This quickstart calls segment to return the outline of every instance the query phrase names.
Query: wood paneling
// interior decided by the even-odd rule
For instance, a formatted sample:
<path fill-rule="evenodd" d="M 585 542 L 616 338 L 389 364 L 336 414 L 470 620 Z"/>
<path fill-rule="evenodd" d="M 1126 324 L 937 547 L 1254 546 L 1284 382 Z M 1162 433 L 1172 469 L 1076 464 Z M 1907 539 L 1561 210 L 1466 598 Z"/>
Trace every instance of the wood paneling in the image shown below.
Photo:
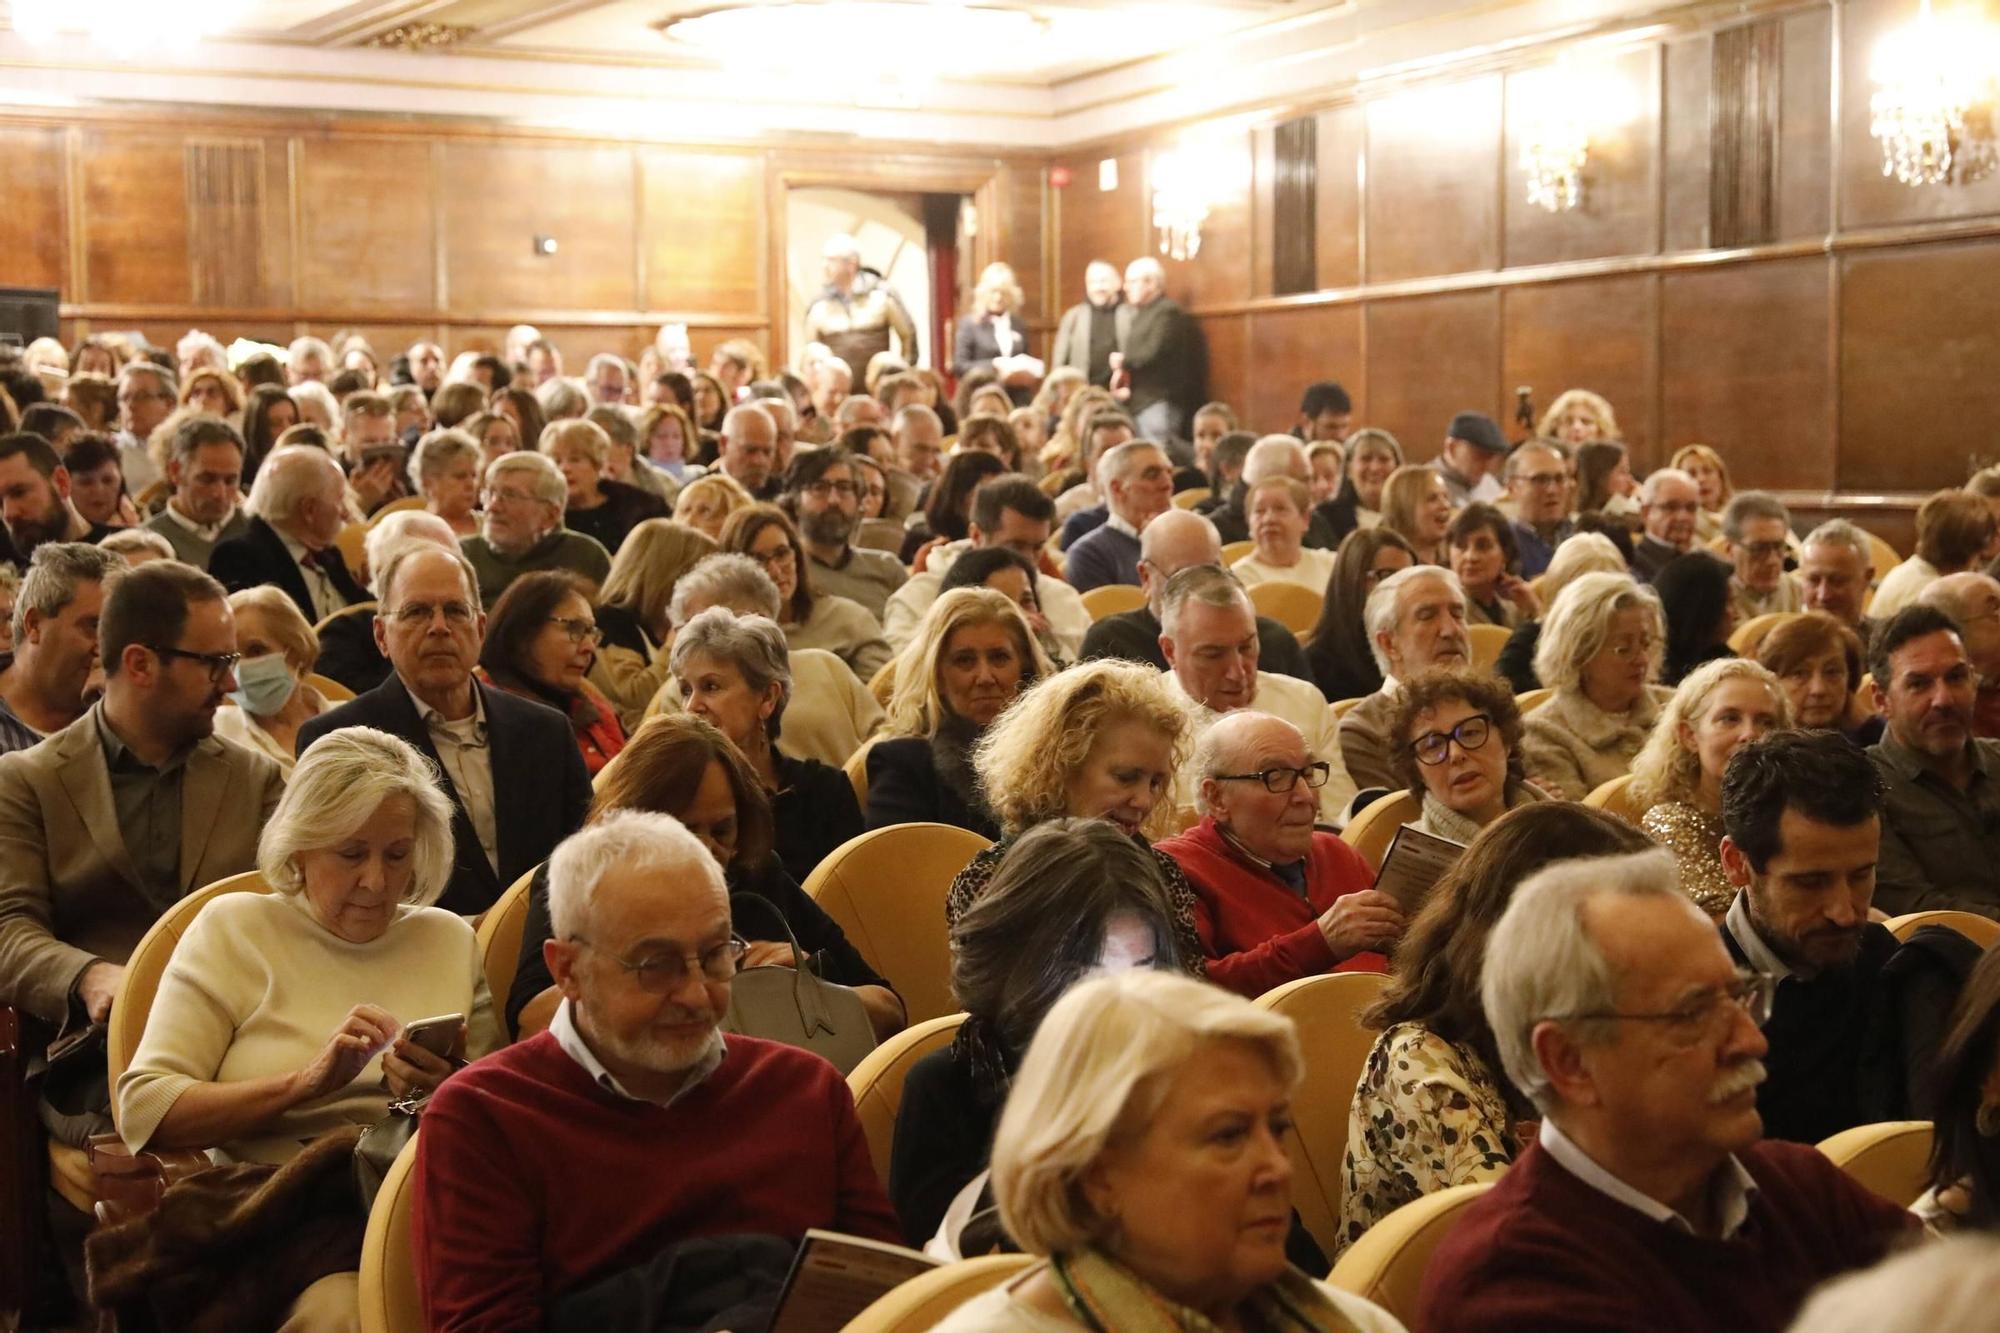
<path fill-rule="evenodd" d="M 1497 75 L 1413 89 L 1366 105 L 1367 170 L 1367 280 L 1379 282 L 1494 269 L 1500 264 L 1498 179 L 1500 175 L 1502 79 Z"/>
<path fill-rule="evenodd" d="M 981 221 L 990 234 L 996 221 L 1000 230 L 994 242 L 995 257 L 1012 265 L 1025 299 L 1024 316 L 1031 324 L 1052 321 L 1059 312 L 1045 294 L 1043 279 L 1045 170 L 1038 164 L 1009 166 L 996 175 L 999 193 L 998 219 Z"/>
<path fill-rule="evenodd" d="M 639 154 L 646 307 L 667 310 L 692 310 L 754 314 L 765 307 L 761 276 L 767 238 L 762 225 L 763 163 L 757 155 L 644 149 Z"/>
<path fill-rule="evenodd" d="M 1841 349 L 1839 474 L 1844 488 L 1899 490 L 1957 478 L 2000 459 L 2000 372 L 2000 242 L 1989 242 L 1853 255 L 1845 258 L 1840 293 Z"/>
<path fill-rule="evenodd" d="M 1843 91 L 1838 178 L 1842 194 L 1839 222 L 1846 229 L 1904 222 L 1948 219 L 2000 213 L 2000 171 L 1974 184 L 1913 189 L 1883 175 L 1880 145 L 1869 134 L 1869 96 L 1874 86 L 1868 66 L 1884 34 L 1915 21 L 1917 6 L 1908 0 L 1848 0 L 1839 7 L 1839 48 Z"/>
<path fill-rule="evenodd" d="M 1289 430 L 1296 424 L 1298 404 L 1305 385 L 1322 380 L 1341 382 L 1355 402 L 1357 423 L 1373 424 L 1365 398 L 1362 362 L 1362 306 L 1351 304 L 1254 312 L 1249 318 L 1248 355 L 1255 372 L 1246 383 L 1231 384 L 1211 376 L 1211 392 L 1233 403 L 1245 427 L 1260 434 Z"/>
<path fill-rule="evenodd" d="M 1658 280 L 1650 274 L 1521 287 L 1508 290 L 1502 295 L 1503 375 L 1508 436 L 1517 433 L 1511 422 L 1516 387 L 1531 387 L 1538 418 L 1565 389 L 1587 387 L 1613 403 L 1622 435 L 1632 449 L 1634 469 L 1641 471 L 1663 460 L 1655 417 L 1658 382 L 1657 354 Z"/>
<path fill-rule="evenodd" d="M 1783 36 L 1778 183 L 1778 239 L 1825 235 L 1832 225 L 1831 62 L 1833 19 L 1829 9 L 1818 9 L 1791 16 L 1783 22 Z"/>
<path fill-rule="evenodd" d="M 1366 136 L 1365 114 L 1359 106 L 1349 105 L 1325 111 L 1318 117 L 1319 191 L 1316 213 L 1318 279 L 1322 287 L 1335 288 L 1356 286 L 1361 280 L 1362 155 Z"/>
<path fill-rule="evenodd" d="M 307 309 L 432 309 L 437 296 L 432 147 L 426 143 L 400 140 L 326 138 L 305 140 L 299 150 L 299 204 L 302 247 L 297 271 L 300 303 Z"/>
<path fill-rule="evenodd" d="M 1200 321 L 1207 348 L 1207 398 L 1216 398 L 1221 385 L 1242 385 L 1249 377 L 1249 316 L 1238 315 L 1214 317 Z"/>
<path fill-rule="evenodd" d="M 0 179 L 6 182 L 6 208 L 0 208 L 0 255 L 4 255 L 7 285 L 61 288 L 65 278 L 63 262 L 67 222 L 64 206 L 64 135 L 61 129 L 0 126 Z"/>
<path fill-rule="evenodd" d="M 1653 252 L 1659 248 L 1659 152 L 1660 50 L 1653 46 L 1561 71 L 1546 69 L 1508 77 L 1504 200 L 1506 264 L 1515 266 Z M 1580 204 L 1575 210 L 1553 213 L 1529 203 L 1521 157 L 1528 137 L 1554 101 L 1564 113 L 1583 117 L 1590 127 L 1589 157 Z"/>
<path fill-rule="evenodd" d="M 641 306 L 635 280 L 634 154 L 624 148 L 535 146 L 449 142 L 445 146 L 439 175 L 446 254 L 447 300 L 453 308 L 470 311 L 564 308 L 630 310 Z M 531 246 L 536 235 L 552 236 L 558 247 L 553 255 L 536 255 Z"/>
<path fill-rule="evenodd" d="M 1664 66 L 1662 194 L 1663 246 L 1668 251 L 1701 249 L 1708 246 L 1711 178 L 1710 95 L 1713 43 L 1708 33 L 1664 44 Z"/>
<path fill-rule="evenodd" d="M 81 134 L 80 155 L 83 235 L 90 299 L 101 302 L 185 305 L 192 299 L 183 154 L 185 137 L 178 134 L 153 134 L 93 128 Z"/>
<path fill-rule="evenodd" d="M 1500 416 L 1501 337 L 1499 292 L 1491 290 L 1371 303 L 1366 310 L 1367 368 L 1366 423 L 1389 430 L 1402 443 L 1407 461 L 1423 461 L 1435 457 L 1451 416 L 1466 409 Z"/>
<path fill-rule="evenodd" d="M 1118 184 L 1114 191 L 1099 190 L 1099 155 L 1079 154 L 1057 159 L 1073 173 L 1069 185 L 1054 192 L 1058 232 L 1057 289 L 1048 303 L 1055 314 L 1084 299 L 1083 275 L 1090 261 L 1102 259 L 1121 269 L 1134 258 L 1149 251 L 1149 217 L 1144 198 L 1144 161 L 1141 153 L 1129 152 L 1116 156 Z"/>
<path fill-rule="evenodd" d="M 1736 265 L 1666 274 L 1662 281 L 1662 448 L 1669 451 L 1691 442 L 1707 442 L 1730 459 L 1733 479 L 1739 487 L 1830 489 L 1835 485 L 1831 429 L 1832 371 L 1829 344 L 1831 309 L 1828 259 L 1815 257 Z"/>

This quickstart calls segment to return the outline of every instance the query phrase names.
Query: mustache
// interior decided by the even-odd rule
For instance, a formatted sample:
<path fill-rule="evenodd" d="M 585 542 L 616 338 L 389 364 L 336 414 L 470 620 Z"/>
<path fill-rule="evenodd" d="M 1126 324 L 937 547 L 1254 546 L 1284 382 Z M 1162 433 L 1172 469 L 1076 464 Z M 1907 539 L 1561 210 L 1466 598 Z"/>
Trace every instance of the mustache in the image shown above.
<path fill-rule="evenodd" d="M 1738 1065 L 1721 1075 L 1709 1091 L 1708 1098 L 1710 1104 L 1719 1104 L 1761 1085 L 1767 1078 L 1767 1071 L 1762 1061 L 1752 1058 Z"/>

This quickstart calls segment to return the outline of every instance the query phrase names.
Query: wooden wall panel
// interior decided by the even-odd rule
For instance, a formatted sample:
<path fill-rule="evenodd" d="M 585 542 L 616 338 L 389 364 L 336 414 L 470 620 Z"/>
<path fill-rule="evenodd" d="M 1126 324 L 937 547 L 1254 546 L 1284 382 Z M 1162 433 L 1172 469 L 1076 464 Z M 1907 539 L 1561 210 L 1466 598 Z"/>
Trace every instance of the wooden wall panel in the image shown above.
<path fill-rule="evenodd" d="M 0 126 L 0 179 L 6 182 L 7 207 L 0 209 L 0 255 L 4 255 L 7 285 L 61 288 L 65 282 L 64 257 L 66 251 L 65 170 L 64 131 L 54 128 Z M 64 292 L 65 299 L 74 299 L 74 293 Z"/>
<path fill-rule="evenodd" d="M 449 142 L 444 146 L 440 177 L 449 305 L 460 312 L 554 309 L 634 310 L 641 304 L 636 282 L 636 201 L 633 153 L 618 147 L 567 147 Z M 554 255 L 535 255 L 531 242 L 537 234 L 554 237 L 558 247 Z"/>
<path fill-rule="evenodd" d="M 998 174 L 999 197 L 998 238 L 995 257 L 1013 267 L 1025 299 L 1024 315 L 1031 324 L 1051 324 L 1060 312 L 1050 293 L 1046 293 L 1043 273 L 1045 172 L 1039 164 L 1013 164 Z"/>
<path fill-rule="evenodd" d="M 437 298 L 433 150 L 429 144 L 400 139 L 328 137 L 304 139 L 299 148 L 299 206 L 302 247 L 297 271 L 300 303 L 308 309 L 433 309 Z"/>
<path fill-rule="evenodd" d="M 1862 489 L 1923 490 L 1954 484 L 1979 467 L 2000 461 L 2000 373 L 2000 321 L 2000 241 L 1847 255 L 1840 290 L 1840 475 L 1843 486 Z"/>
<path fill-rule="evenodd" d="M 1341 382 L 1355 402 L 1357 423 L 1370 424 L 1362 363 L 1362 307 L 1356 304 L 1255 312 L 1249 317 L 1248 356 L 1256 372 L 1247 382 L 1234 384 L 1212 377 L 1211 392 L 1233 403 L 1246 428 L 1261 434 L 1289 430 L 1295 425 L 1299 400 L 1305 385 L 1322 380 Z"/>
<path fill-rule="evenodd" d="M 1839 223 L 1844 229 L 2000 213 L 2000 171 L 1975 184 L 1913 189 L 1883 175 L 1880 145 L 1869 135 L 1871 80 L 1869 66 L 1874 52 L 1885 33 L 1914 22 L 1917 6 L 1905 0 L 1848 0 L 1839 7 L 1839 48 L 1844 95 L 1841 110 L 1840 158 L 1836 165 L 1841 193 Z"/>
<path fill-rule="evenodd" d="M 1502 79 L 1497 75 L 1415 89 L 1366 104 L 1367 183 L 1366 196 L 1367 280 L 1378 282 L 1493 269 L 1500 266 L 1499 205 L 1494 184 L 1499 175 Z"/>
<path fill-rule="evenodd" d="M 1102 155 L 1084 154 L 1059 157 L 1056 164 L 1068 167 L 1073 176 L 1068 186 L 1054 192 L 1058 245 L 1056 272 L 1058 289 L 1049 303 L 1054 315 L 1084 299 L 1084 271 L 1092 260 L 1102 259 L 1122 269 L 1134 258 L 1152 251 L 1149 238 L 1150 216 L 1144 197 L 1144 159 L 1137 151 L 1117 155 L 1118 185 L 1114 191 L 1099 190 L 1099 165 Z M 1179 299 L 1178 288 L 1169 291 Z"/>
<path fill-rule="evenodd" d="M 1319 192 L 1316 205 L 1318 281 L 1325 288 L 1353 287 L 1361 282 L 1362 153 L 1366 136 L 1365 114 L 1360 106 L 1348 105 L 1320 113 L 1317 126 Z"/>
<path fill-rule="evenodd" d="M 1709 442 L 1729 459 L 1737 486 L 1788 489 L 1830 489 L 1835 483 L 1831 413 L 1833 390 L 1829 349 L 1831 310 L 1829 259 L 1816 256 L 1669 273 L 1662 278 L 1662 448 L 1670 451 L 1690 442 Z"/>
<path fill-rule="evenodd" d="M 1365 313 L 1367 360 L 1366 423 L 1389 430 L 1402 443 L 1408 462 L 1435 458 L 1451 416 L 1465 409 L 1500 416 L 1501 336 L 1499 292 L 1489 290 L 1371 303 Z"/>
<path fill-rule="evenodd" d="M 1518 433 L 1511 419 L 1517 386 L 1531 387 L 1538 419 L 1564 389 L 1579 387 L 1599 392 L 1613 404 L 1623 436 L 1632 449 L 1635 470 L 1641 471 L 1663 460 L 1656 418 L 1658 394 L 1657 354 L 1658 280 L 1654 275 L 1636 275 L 1513 288 L 1502 293 L 1502 386 L 1507 416 L 1501 420 L 1510 439 Z"/>
<path fill-rule="evenodd" d="M 1507 113 L 1504 170 L 1505 263 L 1514 266 L 1656 252 L 1659 247 L 1659 116 L 1661 55 L 1658 47 L 1647 47 L 1574 68 L 1533 70 L 1506 78 Z M 1552 100 L 1592 122 L 1589 158 L 1578 208 L 1554 214 L 1529 202 L 1521 157 L 1529 134 Z M 1611 88 L 1614 92 L 1578 98 L 1576 80 L 1591 88 Z"/>
<path fill-rule="evenodd" d="M 761 277 L 768 239 L 763 224 L 764 169 L 761 157 L 752 154 L 684 152 L 652 148 L 639 150 L 643 224 L 640 230 L 645 266 L 645 305 L 653 309 L 757 314 L 765 305 Z"/>
<path fill-rule="evenodd" d="M 81 201 L 87 289 L 81 297 L 100 303 L 186 305 L 192 298 L 188 248 L 188 221 L 183 154 L 185 135 L 92 128 L 82 132 L 80 143 Z"/>
<path fill-rule="evenodd" d="M 1711 152 L 1710 99 L 1713 42 L 1708 33 L 1663 44 L 1664 82 L 1661 171 L 1663 248 L 1669 251 L 1702 249 L 1709 244 L 1710 216 Z"/>
<path fill-rule="evenodd" d="M 1223 386 L 1238 386 L 1250 379 L 1249 318 L 1243 314 L 1205 318 L 1199 321 L 1205 338 L 1207 351 L 1207 399 L 1217 398 Z"/>
<path fill-rule="evenodd" d="M 1833 17 L 1830 10 L 1818 9 L 1791 16 L 1783 24 L 1777 215 L 1779 240 L 1824 235 L 1832 228 L 1832 139 L 1831 97 Z"/>

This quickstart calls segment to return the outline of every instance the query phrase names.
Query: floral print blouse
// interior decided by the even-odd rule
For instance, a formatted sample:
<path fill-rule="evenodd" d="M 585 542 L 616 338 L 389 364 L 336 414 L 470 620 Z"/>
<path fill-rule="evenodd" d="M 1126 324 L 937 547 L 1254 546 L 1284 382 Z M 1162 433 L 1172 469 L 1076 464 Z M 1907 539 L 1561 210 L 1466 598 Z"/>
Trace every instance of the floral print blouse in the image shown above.
<path fill-rule="evenodd" d="M 1338 1249 L 1343 1250 L 1394 1209 L 1450 1186 L 1496 1180 L 1519 1152 L 1512 1119 L 1498 1081 L 1475 1051 L 1437 1036 L 1419 1023 L 1400 1023 L 1381 1033 L 1370 1052 L 1350 1111 Z"/>

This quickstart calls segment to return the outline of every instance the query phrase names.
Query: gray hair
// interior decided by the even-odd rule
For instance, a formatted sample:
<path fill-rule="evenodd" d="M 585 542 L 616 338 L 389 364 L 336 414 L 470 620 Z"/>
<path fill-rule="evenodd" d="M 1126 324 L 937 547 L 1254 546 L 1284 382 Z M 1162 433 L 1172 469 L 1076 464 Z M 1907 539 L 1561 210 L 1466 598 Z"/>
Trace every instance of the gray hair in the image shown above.
<path fill-rule="evenodd" d="M 373 588 L 381 587 L 380 572 L 385 569 L 390 548 L 405 542 L 426 542 L 454 552 L 461 551 L 457 535 L 445 520 L 421 508 L 393 511 L 378 518 L 368 530 L 364 539 L 365 562 L 371 574 L 370 583 Z"/>
<path fill-rule="evenodd" d="M 1743 525 L 1748 521 L 1768 519 L 1775 519 L 1785 524 L 1789 531 L 1791 521 L 1788 509 L 1770 493 L 1758 490 L 1744 490 L 1736 493 L 1725 507 L 1721 520 L 1723 535 L 1732 543 L 1741 543 Z"/>
<path fill-rule="evenodd" d="M 1573 534 L 1558 545 L 1543 576 L 1542 596 L 1545 603 L 1552 604 L 1558 594 L 1573 580 L 1585 573 L 1598 572 L 1629 574 L 1629 567 L 1624 557 L 1610 538 L 1601 533 L 1583 532 Z"/>
<path fill-rule="evenodd" d="M 287 347 L 285 360 L 288 367 L 305 356 L 316 355 L 326 370 L 331 371 L 336 368 L 337 359 L 330 346 L 322 339 L 308 335 L 295 338 Z"/>
<path fill-rule="evenodd" d="M 547 900 L 552 938 L 566 941 L 583 934 L 605 877 L 614 869 L 655 871 L 655 892 L 675 892 L 696 877 L 725 906 L 728 898 L 722 870 L 704 845 L 681 822 L 670 815 L 623 808 L 607 814 L 560 844 L 549 859 Z"/>
<path fill-rule="evenodd" d="M 721 433 L 726 442 L 733 444 L 740 442 L 742 423 L 753 418 L 759 418 L 772 428 L 774 439 L 779 427 L 764 406 L 765 399 L 738 404 L 728 410 L 721 423 Z"/>
<path fill-rule="evenodd" d="M 584 392 L 568 379 L 558 376 L 542 384 L 535 392 L 535 396 L 545 415 L 550 421 L 583 416 L 589 405 L 589 401 Z"/>
<path fill-rule="evenodd" d="M 600 369 L 606 366 L 615 366 L 630 379 L 633 369 L 623 357 L 611 352 L 599 352 L 591 357 L 586 366 L 586 378 L 594 381 Z"/>
<path fill-rule="evenodd" d="M 120 528 L 99 540 L 99 548 L 122 557 L 144 551 L 169 560 L 178 560 L 178 554 L 170 541 L 160 533 L 144 527 Z"/>
<path fill-rule="evenodd" d="M 1693 476 L 1683 469 L 1668 467 L 1658 469 L 1647 476 L 1640 489 L 1640 504 L 1650 505 L 1656 502 L 1660 486 L 1664 481 L 1678 481 L 1693 489 L 1699 496 L 1699 484 Z"/>
<path fill-rule="evenodd" d="M 1546 1115 L 1559 1105 L 1533 1047 L 1533 1034 L 1538 1023 L 1615 1009 L 1619 979 L 1583 920 L 1589 903 L 1599 897 L 1670 899 L 1708 926 L 1706 916 L 1681 889 L 1674 856 L 1662 847 L 1632 854 L 1565 861 L 1544 868 L 1519 886 L 1488 939 L 1481 977 L 1482 1004 L 1508 1078 Z M 1574 1023 L 1579 1041 L 1605 1041 L 1610 1024 L 1586 1020 Z"/>
<path fill-rule="evenodd" d="M 1246 487 L 1272 477 L 1287 477 L 1303 480 L 1310 476 L 1310 464 L 1306 450 L 1300 442 L 1291 436 L 1279 434 L 1263 436 L 1252 445 L 1243 463 L 1240 479 Z"/>
<path fill-rule="evenodd" d="M 1540 437 L 1534 437 L 1520 443 L 1506 459 L 1505 474 L 1510 480 L 1520 474 L 1525 456 L 1532 452 L 1545 454 L 1566 465 L 1568 460 L 1566 452 L 1559 443 Z"/>
<path fill-rule="evenodd" d="M 17 653 L 26 640 L 26 616 L 32 609 L 45 620 L 58 616 L 75 598 L 81 585 L 86 582 L 109 583 L 130 567 L 112 551 L 84 542 L 47 542 L 35 548 L 17 594 L 11 618 L 13 640 Z"/>
<path fill-rule="evenodd" d="M 1415 582 L 1428 579 L 1444 582 L 1458 598 L 1462 609 L 1465 601 L 1462 585 L 1454 572 L 1438 566 L 1414 565 L 1398 571 L 1383 580 L 1370 592 L 1363 609 L 1364 628 L 1372 657 L 1385 678 L 1391 674 L 1389 657 L 1378 641 L 1378 635 L 1385 633 L 1393 634 L 1402 618 L 1402 590 Z"/>
<path fill-rule="evenodd" d="M 1557 690 L 1578 688 L 1583 665 L 1601 651 L 1609 637 L 1611 617 L 1624 610 L 1638 608 L 1648 613 L 1654 644 L 1648 679 L 1655 680 L 1664 659 L 1665 617 L 1657 593 L 1623 573 L 1587 573 L 1579 576 L 1561 590 L 1545 616 L 1534 659 L 1535 673 L 1545 686 Z"/>
<path fill-rule="evenodd" d="M 383 563 L 374 573 L 373 586 L 381 605 L 381 612 L 390 611 L 395 580 L 404 565 L 413 559 L 426 554 L 436 554 L 448 559 L 458 567 L 463 579 L 469 604 L 475 616 L 483 612 L 477 572 L 458 546 L 447 548 L 423 538 L 405 535 L 403 539 L 388 546 L 385 551 Z"/>
<path fill-rule="evenodd" d="M 1141 465 L 1141 455 L 1164 452 L 1157 443 L 1146 439 L 1134 439 L 1114 447 L 1105 453 L 1099 461 L 1099 477 L 1102 483 L 1108 486 L 1111 481 L 1125 482 Z"/>
<path fill-rule="evenodd" d="M 324 493 L 329 475 L 341 477 L 339 465 L 326 450 L 311 445 L 291 445 L 274 450 L 264 460 L 253 483 L 246 507 L 254 515 L 276 525 L 288 525 L 296 518 L 303 503 Z"/>
<path fill-rule="evenodd" d="M 586 418 L 566 418 L 558 421 L 552 421 L 544 428 L 537 446 L 537 452 L 551 458 L 558 449 L 567 447 L 577 449 L 586 455 L 594 466 L 601 471 L 608 462 L 611 441 L 604 429 Z"/>
<path fill-rule="evenodd" d="M 1848 520 L 1836 518 L 1822 523 L 1810 531 L 1801 546 L 1826 545 L 1845 546 L 1854 552 L 1864 564 L 1872 567 L 1872 547 L 1866 534 L 1856 525 Z"/>
<path fill-rule="evenodd" d="M 136 359 L 127 363 L 120 369 L 116 386 L 122 390 L 126 383 L 135 376 L 152 376 L 156 381 L 156 387 L 171 392 L 178 392 L 178 387 L 175 373 L 148 360 Z"/>
<path fill-rule="evenodd" d="M 470 433 L 455 427 L 432 431 L 422 436 L 410 457 L 407 470 L 412 486 L 421 494 L 426 483 L 461 458 L 471 459 L 476 469 L 483 461 L 483 454 L 479 444 Z"/>
<path fill-rule="evenodd" d="M 834 233 L 827 238 L 823 245 L 822 251 L 823 257 L 832 257 L 860 260 L 861 252 L 858 243 L 852 236 L 845 233 Z"/>
<path fill-rule="evenodd" d="M 1304 743 L 1304 737 L 1297 727 L 1283 719 L 1251 708 L 1221 715 L 1198 736 L 1193 756 L 1193 770 L 1197 779 L 1192 796 L 1198 813 L 1207 814 L 1212 812 L 1202 793 L 1201 781 L 1241 769 L 1251 738 L 1244 733 L 1282 728 Z M 1308 749 L 1308 763 L 1316 758 Z"/>
<path fill-rule="evenodd" d="M 305 883 L 296 859 L 300 853 L 329 848 L 349 837 L 388 800 L 405 796 L 414 806 L 415 840 L 406 903 L 427 907 L 436 902 L 449 884 L 454 860 L 451 801 L 443 793 L 436 767 L 407 741 L 368 727 L 347 727 L 323 735 L 300 755 L 279 803 L 259 838 L 257 865 L 264 878 L 278 893 L 298 893 Z"/>
<path fill-rule="evenodd" d="M 1181 570 L 1170 578 L 1162 591 L 1158 613 L 1164 635 L 1178 641 L 1181 612 L 1188 602 L 1219 608 L 1241 606 L 1254 617 L 1254 607 L 1244 586 L 1234 575 L 1214 565 L 1198 565 Z"/>
<path fill-rule="evenodd" d="M 913 403 L 905 406 L 897 411 L 891 422 L 891 436 L 900 439 L 907 423 L 912 420 L 925 420 L 942 431 L 942 422 L 935 411 L 927 405 Z"/>
<path fill-rule="evenodd" d="M 638 448 L 638 430 L 630 409 L 618 404 L 598 404 L 587 413 L 584 420 L 602 430 L 611 444 L 630 449 Z"/>
<path fill-rule="evenodd" d="M 552 505 L 559 511 L 565 506 L 568 493 L 566 480 L 557 465 L 545 455 L 523 449 L 503 454 L 488 466 L 485 481 L 490 486 L 496 484 L 499 477 L 506 472 L 532 473 L 531 492 L 537 500 Z"/>
<path fill-rule="evenodd" d="M 1157 259 L 1150 256 L 1143 256 L 1130 262 L 1124 271 L 1128 274 L 1136 271 L 1149 274 L 1164 284 L 1166 276 L 1165 268 Z"/>
<path fill-rule="evenodd" d="M 775 622 L 781 613 L 781 598 L 775 583 L 759 563 L 747 556 L 735 553 L 718 553 L 703 558 L 677 580 L 668 608 L 669 622 L 677 628 L 689 622 L 691 605 L 700 603 L 704 609 L 720 606 L 739 613 L 760 615 Z"/>
<path fill-rule="evenodd" d="M 761 693 L 776 681 L 781 687 L 778 703 L 769 721 L 773 736 L 791 697 L 793 686 L 786 635 L 773 619 L 760 615 L 738 615 L 725 605 L 713 605 L 694 615 L 676 633 L 670 653 L 670 668 L 676 679 L 683 678 L 686 661 L 697 654 L 733 665 L 751 690 Z"/>
<path fill-rule="evenodd" d="M 1965 1232 L 1917 1245 L 1868 1269 L 1850 1273 L 1818 1287 L 1790 1327 L 1793 1333 L 1983 1333 L 1992 1326 L 1994 1305 L 2000 1302 L 2000 1240 L 1990 1233 Z"/>

